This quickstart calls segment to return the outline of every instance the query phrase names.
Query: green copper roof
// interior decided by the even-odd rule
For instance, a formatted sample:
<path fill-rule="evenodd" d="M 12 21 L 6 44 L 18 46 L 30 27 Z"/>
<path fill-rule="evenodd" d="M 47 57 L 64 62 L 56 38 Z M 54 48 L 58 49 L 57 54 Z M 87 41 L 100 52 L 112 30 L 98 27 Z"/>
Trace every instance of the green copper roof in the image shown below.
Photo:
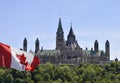
<path fill-rule="evenodd" d="M 89 55 L 91 55 L 91 50 L 83 50 L 83 53 L 88 56 Z M 99 50 L 97 54 L 94 52 L 96 51 L 93 51 L 93 55 L 96 55 L 100 56 L 100 55 L 103 50 Z"/>
<path fill-rule="evenodd" d="M 39 50 L 37 54 L 38 55 L 60 55 L 60 50 Z"/>

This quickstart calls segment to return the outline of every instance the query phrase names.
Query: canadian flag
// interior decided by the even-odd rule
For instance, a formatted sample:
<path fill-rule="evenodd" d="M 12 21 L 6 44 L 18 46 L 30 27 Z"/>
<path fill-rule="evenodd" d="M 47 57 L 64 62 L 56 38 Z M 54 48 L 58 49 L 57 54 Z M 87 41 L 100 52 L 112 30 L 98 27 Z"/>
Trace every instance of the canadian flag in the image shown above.
<path fill-rule="evenodd" d="M 23 70 L 33 71 L 35 67 L 39 64 L 40 64 L 40 61 L 38 57 L 24 51 L 20 50 L 17 49 L 10 46 L 6 45 L 2 43 L 0 43 L 0 66 L 9 68 L 13 68 L 18 70 L 25 71 Z"/>

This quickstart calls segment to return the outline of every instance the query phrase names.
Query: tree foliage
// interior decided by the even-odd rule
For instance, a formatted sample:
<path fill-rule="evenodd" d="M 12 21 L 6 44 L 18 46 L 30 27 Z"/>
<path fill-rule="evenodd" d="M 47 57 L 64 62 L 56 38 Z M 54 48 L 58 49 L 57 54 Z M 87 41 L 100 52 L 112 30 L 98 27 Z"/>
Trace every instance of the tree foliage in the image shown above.
<path fill-rule="evenodd" d="M 0 68 L 0 83 L 120 83 L 120 62 L 112 62 L 108 64 L 82 64 L 82 63 L 78 65 L 68 65 L 66 64 L 54 65 L 48 62 L 45 64 L 40 64 L 33 72 L 25 71 L 19 71 L 14 69 Z"/>

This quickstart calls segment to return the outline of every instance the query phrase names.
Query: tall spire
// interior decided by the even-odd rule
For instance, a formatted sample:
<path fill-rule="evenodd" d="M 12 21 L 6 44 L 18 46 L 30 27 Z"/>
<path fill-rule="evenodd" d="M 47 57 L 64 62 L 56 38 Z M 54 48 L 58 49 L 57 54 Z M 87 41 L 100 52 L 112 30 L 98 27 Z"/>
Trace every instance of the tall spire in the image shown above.
<path fill-rule="evenodd" d="M 63 50 L 65 44 L 63 43 L 65 43 L 64 38 L 64 32 L 62 28 L 61 18 L 59 18 L 59 22 L 58 27 L 56 34 L 56 49 L 59 50 Z"/>
<path fill-rule="evenodd" d="M 66 45 L 69 46 L 74 43 L 77 43 L 76 38 L 75 36 L 72 28 L 72 24 L 71 24 L 69 33 L 67 37 Z"/>
<path fill-rule="evenodd" d="M 61 18 L 59 18 L 59 23 L 58 27 L 61 28 L 62 26 L 61 22 Z"/>
<path fill-rule="evenodd" d="M 59 22 L 58 26 L 57 33 L 63 33 L 63 31 L 62 27 L 61 18 L 59 18 Z"/>
<path fill-rule="evenodd" d="M 70 35 L 74 35 L 74 33 L 72 27 L 72 22 L 71 24 L 69 34 Z"/>

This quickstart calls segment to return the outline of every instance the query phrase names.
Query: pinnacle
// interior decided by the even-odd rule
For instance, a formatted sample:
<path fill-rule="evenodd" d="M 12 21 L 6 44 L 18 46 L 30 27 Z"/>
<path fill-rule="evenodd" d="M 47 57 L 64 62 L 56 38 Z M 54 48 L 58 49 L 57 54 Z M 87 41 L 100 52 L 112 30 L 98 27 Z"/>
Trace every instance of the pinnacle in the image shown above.
<path fill-rule="evenodd" d="M 72 24 L 70 30 L 69 35 L 74 35 L 72 27 Z"/>

